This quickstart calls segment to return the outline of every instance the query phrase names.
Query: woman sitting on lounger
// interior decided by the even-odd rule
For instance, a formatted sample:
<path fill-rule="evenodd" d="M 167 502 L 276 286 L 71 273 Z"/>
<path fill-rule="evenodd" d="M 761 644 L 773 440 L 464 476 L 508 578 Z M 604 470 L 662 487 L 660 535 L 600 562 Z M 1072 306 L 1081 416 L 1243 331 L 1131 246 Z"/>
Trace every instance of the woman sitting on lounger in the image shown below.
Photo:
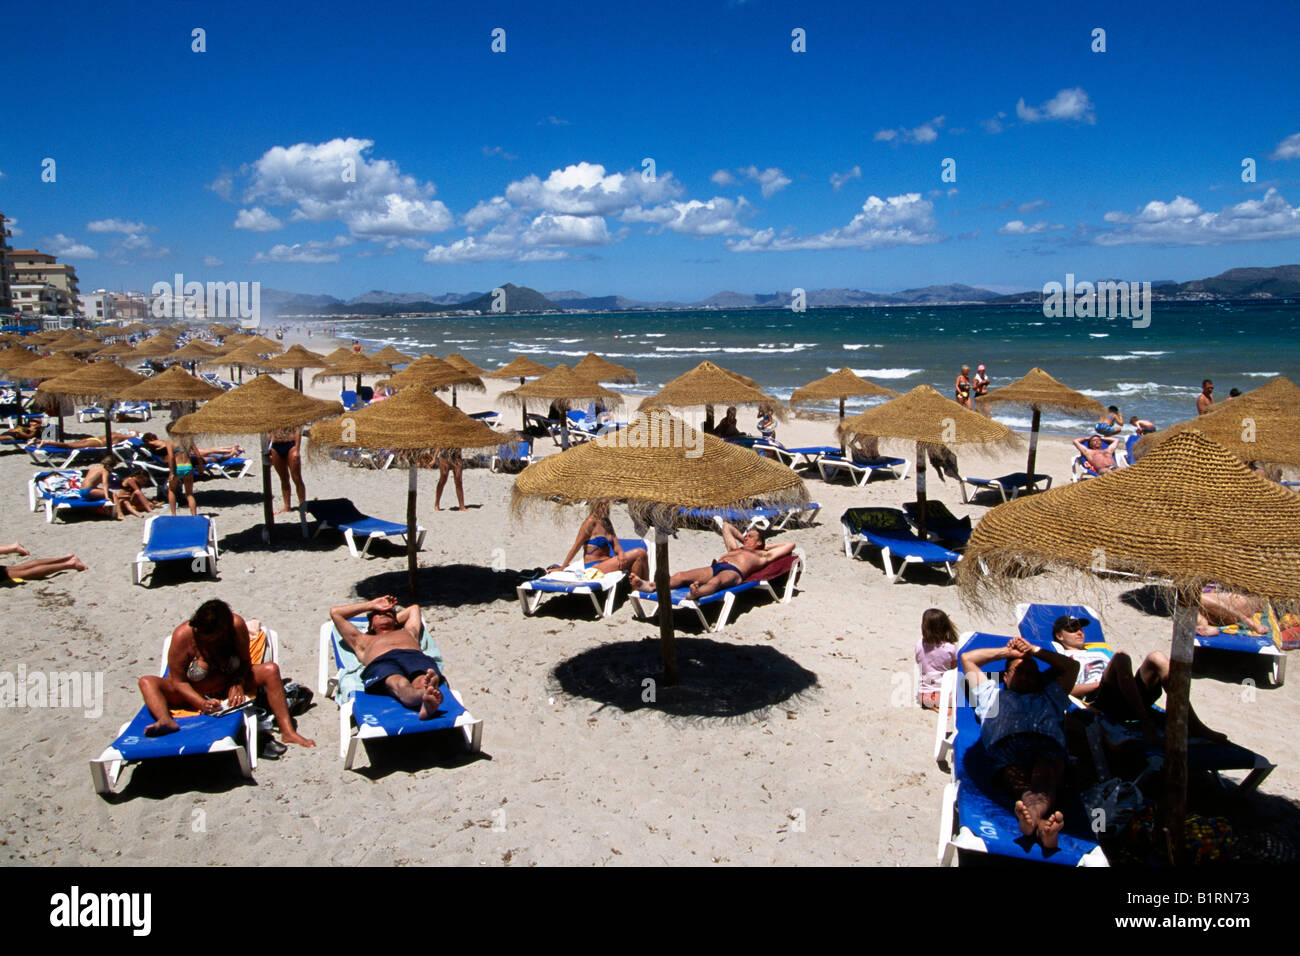
<path fill-rule="evenodd" d="M 573 561 L 579 550 L 583 549 L 584 565 L 591 566 L 603 573 L 622 571 L 642 576 L 648 573 L 647 553 L 643 547 L 627 551 L 623 550 L 609 516 L 609 506 L 607 502 L 599 502 L 593 505 L 587 518 L 583 520 L 574 543 L 562 563 L 550 566 L 548 572 L 564 569 Z"/>
<path fill-rule="evenodd" d="M 285 742 L 310 747 L 315 743 L 298 734 L 290 717 L 278 666 L 272 662 L 252 664 L 250 656 L 250 634 L 248 625 L 221 600 L 209 600 L 200 606 L 191 619 L 177 626 L 173 632 L 168 654 L 168 674 L 164 677 L 140 677 L 139 686 L 146 706 L 156 721 L 145 729 L 146 736 L 158 736 L 178 731 L 179 727 L 171 709 L 196 711 L 200 714 L 211 715 L 246 702 L 250 695 L 262 691 Z M 260 624 L 254 620 L 253 624 L 260 632 Z"/>

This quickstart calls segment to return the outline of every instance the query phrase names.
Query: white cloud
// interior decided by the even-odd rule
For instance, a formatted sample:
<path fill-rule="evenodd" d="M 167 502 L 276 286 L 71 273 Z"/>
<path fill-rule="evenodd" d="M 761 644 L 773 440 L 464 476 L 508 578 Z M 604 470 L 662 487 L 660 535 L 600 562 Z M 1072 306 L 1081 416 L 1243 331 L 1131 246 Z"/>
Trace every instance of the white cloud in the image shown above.
<path fill-rule="evenodd" d="M 862 209 L 846 226 L 806 237 L 790 236 L 777 237 L 772 229 L 762 230 L 745 239 L 727 241 L 727 248 L 734 252 L 808 250 L 843 248 L 877 249 L 895 246 L 928 244 L 940 241 L 945 237 L 936 233 L 932 203 L 916 192 L 882 199 L 873 195 L 864 202 Z"/>
<path fill-rule="evenodd" d="M 649 208 L 635 207 L 624 212 L 621 218 L 626 222 L 643 222 L 652 223 L 682 234 L 695 236 L 748 235 L 753 231 L 740 224 L 739 216 L 753 209 L 750 203 L 743 197 L 733 200 L 723 197 L 714 197 L 707 201 L 693 199 L 683 202 L 676 201 Z"/>
<path fill-rule="evenodd" d="M 1005 128 L 1003 121 L 1007 114 L 1000 110 L 994 117 L 981 121 L 981 124 L 986 131 L 991 134 L 997 134 L 1002 132 Z"/>
<path fill-rule="evenodd" d="M 1269 158 L 1276 160 L 1281 160 L 1300 159 L 1300 131 L 1283 139 Z"/>
<path fill-rule="evenodd" d="M 520 236 L 520 241 L 527 246 L 542 246 L 555 247 L 604 245 L 612 240 L 603 217 L 543 213 L 531 221 Z"/>
<path fill-rule="evenodd" d="M 889 142 L 895 145 L 902 142 L 914 144 L 927 144 L 935 141 L 938 137 L 938 131 L 945 121 L 945 117 L 941 115 L 936 117 L 925 123 L 913 128 L 900 127 L 896 129 L 881 129 L 874 134 L 873 141 L 880 141 Z"/>
<path fill-rule="evenodd" d="M 514 208 L 503 196 L 496 196 L 488 200 L 479 201 L 463 218 L 463 224 L 472 232 L 479 230 L 488 224 L 505 221 L 511 217 Z"/>
<path fill-rule="evenodd" d="M 1037 222 L 1032 225 L 1028 225 L 1020 220 L 1013 220 L 1007 222 L 1004 226 L 998 229 L 999 234 L 1010 235 L 1032 235 L 1050 231 L 1056 231 L 1066 228 L 1062 224 L 1050 224 L 1044 221 Z"/>
<path fill-rule="evenodd" d="M 223 260 L 213 255 L 204 255 L 202 262 L 205 267 L 212 268 L 220 267 L 224 264 Z"/>
<path fill-rule="evenodd" d="M 771 167 L 760 171 L 756 166 L 750 165 L 737 171 L 760 184 L 760 190 L 764 198 L 768 198 L 788 186 L 792 181 L 780 168 Z"/>
<path fill-rule="evenodd" d="M 274 246 L 267 252 L 258 252 L 251 261 L 255 263 L 289 263 L 314 264 L 338 262 L 342 256 L 335 250 L 352 244 L 352 240 L 346 236 L 338 235 L 331 241 L 311 240 L 290 245 L 278 244 Z"/>
<path fill-rule="evenodd" d="M 1017 206 L 1017 211 L 1022 214 L 1029 214 L 1047 206 L 1047 201 L 1042 199 L 1038 199 L 1022 203 Z"/>
<path fill-rule="evenodd" d="M 482 151 L 485 156 L 497 156 L 509 160 L 518 159 L 518 155 L 509 153 L 500 146 L 483 146 Z"/>
<path fill-rule="evenodd" d="M 1224 208 L 1217 212 L 1207 212 L 1191 199 L 1177 195 L 1172 202 L 1151 201 L 1136 216 L 1113 211 L 1104 216 L 1107 222 L 1119 224 L 1119 228 L 1097 235 L 1093 241 L 1101 245 L 1152 243 L 1178 245 L 1216 245 L 1221 243 L 1300 238 L 1300 207 L 1291 206 L 1275 188 L 1270 188 L 1262 198 L 1247 200 Z"/>
<path fill-rule="evenodd" d="M 87 231 L 95 233 L 110 233 L 117 232 L 129 234 L 152 231 L 151 227 L 146 226 L 143 222 L 133 222 L 110 218 L 106 219 L 93 221 L 87 224 Z"/>
<path fill-rule="evenodd" d="M 223 199 L 230 201 L 233 193 L 233 175 L 230 171 L 225 171 L 220 174 L 210 183 L 206 187 L 214 192 Z"/>
<path fill-rule="evenodd" d="M 552 115 L 549 115 L 538 121 L 537 125 L 565 126 L 570 125 L 569 121 Z"/>
<path fill-rule="evenodd" d="M 258 205 L 249 209 L 240 209 L 233 225 L 237 229 L 259 232 L 274 231 L 283 228 L 282 221 Z"/>
<path fill-rule="evenodd" d="M 243 194 L 243 202 L 261 200 L 267 204 L 292 207 L 291 219 L 297 221 L 324 222 L 334 220 L 344 223 L 352 234 L 378 239 L 440 231 L 451 227 L 454 220 L 444 203 L 433 199 L 435 185 L 401 173 L 396 163 L 385 159 L 371 159 L 367 156 L 374 144 L 372 140 L 347 138 L 316 144 L 300 143 L 287 147 L 273 147 L 250 166 L 251 180 Z"/>
<path fill-rule="evenodd" d="M 66 235 L 60 233 L 46 239 L 43 244 L 52 255 L 67 259 L 95 259 L 99 257 L 98 251 Z"/>
<path fill-rule="evenodd" d="M 135 232 L 115 241 L 106 254 L 107 257 L 120 260 L 125 264 L 129 264 L 134 256 L 146 259 L 158 259 L 166 257 L 172 251 L 168 248 L 154 246 L 152 240 L 147 236 Z"/>
<path fill-rule="evenodd" d="M 726 169 L 719 169 L 712 174 L 710 179 L 715 185 L 722 186 L 728 186 L 735 185 L 737 181 L 730 171 Z"/>
<path fill-rule="evenodd" d="M 615 214 L 633 205 L 665 201 L 680 196 L 683 190 L 670 171 L 649 182 L 637 172 L 606 174 L 605 166 L 581 162 L 551 172 L 544 181 L 534 174 L 509 184 L 505 191 L 505 197 L 518 208 L 570 215 L 585 216 Z"/>
<path fill-rule="evenodd" d="M 837 193 L 843 185 L 851 180 L 860 179 L 862 175 L 860 166 L 856 165 L 843 174 L 837 173 L 832 173 L 829 181 Z"/>
<path fill-rule="evenodd" d="M 1045 121 L 1068 121 L 1095 124 L 1096 120 L 1093 104 L 1085 90 L 1081 87 L 1060 90 L 1053 98 L 1035 107 L 1028 106 L 1023 98 L 1018 100 L 1016 108 L 1017 115 L 1024 123 L 1035 123 Z"/>
<path fill-rule="evenodd" d="M 5 226 L 9 231 L 12 237 L 18 237 L 23 235 L 23 231 L 16 225 L 18 221 L 16 218 L 6 217 Z"/>

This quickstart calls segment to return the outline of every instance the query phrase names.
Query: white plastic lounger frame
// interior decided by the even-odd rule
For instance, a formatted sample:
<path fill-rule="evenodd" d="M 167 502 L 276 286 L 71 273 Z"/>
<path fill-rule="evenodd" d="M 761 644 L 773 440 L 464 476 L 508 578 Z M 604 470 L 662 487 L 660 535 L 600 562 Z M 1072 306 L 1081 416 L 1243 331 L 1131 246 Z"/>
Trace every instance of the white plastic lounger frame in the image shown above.
<path fill-rule="evenodd" d="M 258 717 L 252 709 L 243 712 L 245 743 L 242 747 L 230 736 L 216 741 L 206 753 L 210 754 L 230 752 L 235 753 L 242 776 L 251 778 L 257 765 L 258 742 Z M 125 761 L 119 752 L 110 745 L 97 758 L 90 760 L 90 771 L 95 792 L 102 795 L 116 794 L 125 785 L 124 770 L 135 765 L 139 761 Z M 266 650 L 260 663 L 277 661 L 278 653 L 278 632 L 264 626 L 267 636 Z M 165 676 L 171 640 L 170 634 L 163 643 L 159 676 Z M 120 726 L 114 738 L 122 735 L 135 717 Z"/>
<path fill-rule="evenodd" d="M 1028 485 L 1021 485 L 1013 486 L 1009 489 L 996 479 L 970 479 L 959 475 L 958 480 L 963 503 L 970 503 L 970 498 L 982 491 L 996 489 L 1004 503 L 1015 499 L 1027 489 Z M 1052 476 L 1047 475 L 1034 482 L 1035 487 L 1042 485 L 1042 491 L 1050 490 L 1053 480 Z M 967 492 L 967 484 L 971 486 L 971 491 Z"/>
<path fill-rule="evenodd" d="M 925 560 L 916 556 L 899 556 L 892 554 L 890 547 L 880 547 L 882 562 L 884 566 L 884 573 L 890 584 L 898 583 L 911 563 L 930 567 L 937 567 L 939 563 Z M 855 535 L 848 527 L 841 522 L 846 557 L 852 559 L 858 557 L 863 548 L 873 548 L 877 546 L 864 536 Z M 943 566 L 950 578 L 955 578 L 954 562 L 945 562 Z M 897 571 L 894 570 L 894 560 L 901 560 Z"/>
<path fill-rule="evenodd" d="M 778 593 L 770 579 L 756 582 L 756 589 L 761 590 L 779 604 L 790 604 L 806 564 L 806 554 L 801 548 L 795 548 L 793 562 L 787 574 L 784 588 Z M 709 625 L 702 606 L 693 599 L 683 598 L 674 603 L 673 609 L 688 609 L 694 611 L 705 630 L 715 633 L 723 631 L 729 620 L 738 592 L 727 588 L 721 600 L 704 605 L 721 604 L 720 613 L 715 625 Z M 653 617 L 658 612 L 658 602 L 656 594 L 633 591 L 629 595 L 637 616 L 648 618 Z"/>
<path fill-rule="evenodd" d="M 323 696 L 334 700 L 339 709 L 339 752 L 346 771 L 352 769 L 359 745 L 367 740 L 384 738 L 390 736 L 383 727 L 366 723 L 359 725 L 353 734 L 353 717 L 354 703 L 352 698 L 342 702 L 337 699 L 338 684 L 337 675 L 330 678 L 329 673 L 334 664 L 334 630 L 332 621 L 325 621 L 321 628 L 319 641 L 318 690 Z M 444 690 L 450 693 L 465 711 L 457 718 L 455 727 L 462 732 L 468 753 L 480 753 L 483 726 L 482 719 L 472 717 L 458 691 L 449 684 L 444 684 Z"/>
<path fill-rule="evenodd" d="M 210 574 L 215 580 L 218 576 L 218 561 L 219 555 L 215 525 L 215 519 L 208 518 L 209 533 L 206 545 L 203 549 L 195 548 L 189 556 L 193 562 L 202 562 L 202 568 L 196 566 L 193 570 Z M 144 575 L 144 565 L 147 563 L 157 565 L 157 561 L 147 555 L 147 551 L 142 549 L 137 555 L 132 568 L 133 584 L 138 585 L 142 584 Z M 147 548 L 151 526 L 156 520 L 168 516 L 152 515 L 146 521 L 143 529 L 142 542 Z"/>
<path fill-rule="evenodd" d="M 816 465 L 823 480 L 830 483 L 833 479 L 836 472 L 842 470 L 847 471 L 852 482 L 859 486 L 863 486 L 869 481 L 872 474 L 877 471 L 888 472 L 901 481 L 906 479 L 912 465 L 910 459 L 903 459 L 900 464 L 889 464 L 863 465 L 845 459 L 833 458 L 822 456 L 817 459 Z"/>
<path fill-rule="evenodd" d="M 537 590 L 521 585 L 516 589 L 521 611 L 525 617 L 533 616 L 544 597 L 553 594 L 588 595 L 598 615 L 605 619 L 612 615 L 618 584 L 626 576 L 621 570 L 605 574 L 597 581 L 582 583 L 574 582 L 572 587 L 561 591 Z M 603 603 L 600 595 L 604 596 Z"/>

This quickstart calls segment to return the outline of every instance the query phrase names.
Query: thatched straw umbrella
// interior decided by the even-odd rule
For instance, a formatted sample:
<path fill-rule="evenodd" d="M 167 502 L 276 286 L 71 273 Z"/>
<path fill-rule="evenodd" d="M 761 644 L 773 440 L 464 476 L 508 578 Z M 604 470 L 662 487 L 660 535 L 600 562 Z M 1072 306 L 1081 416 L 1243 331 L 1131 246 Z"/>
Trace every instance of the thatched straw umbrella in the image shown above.
<path fill-rule="evenodd" d="M 172 429 L 174 435 L 193 438 L 204 435 L 265 435 L 278 430 L 298 427 L 341 412 L 341 406 L 336 402 L 307 397 L 277 382 L 268 375 L 259 375 L 250 382 L 214 398 L 196 412 L 184 416 L 175 422 Z M 259 441 L 262 453 L 262 480 L 264 500 L 265 540 L 273 545 L 274 538 L 269 454 L 264 441 Z"/>
<path fill-rule="evenodd" d="M 416 357 L 405 355 L 390 344 L 383 349 L 373 355 L 372 358 L 377 361 L 389 366 L 406 365 L 414 361 Z"/>
<path fill-rule="evenodd" d="M 356 375 L 356 388 L 360 390 L 362 383 L 362 376 L 366 374 L 375 375 L 385 375 L 392 371 L 388 366 L 363 353 L 353 353 L 317 373 L 313 377 L 313 383 L 334 377 L 345 379 L 351 375 Z"/>
<path fill-rule="evenodd" d="M 261 355 L 271 355 L 281 353 L 284 349 L 281 344 L 262 335 L 248 336 L 242 347 L 247 347 Z"/>
<path fill-rule="evenodd" d="M 891 398 L 899 396 L 898 392 L 860 377 L 846 366 L 837 371 L 795 390 L 790 399 L 790 408 L 838 399 L 839 420 L 843 422 L 845 415 L 845 402 L 848 397 L 872 397 Z M 845 448 L 841 444 L 841 455 L 845 454 Z"/>
<path fill-rule="evenodd" d="M 323 357 L 327 366 L 333 365 L 352 355 L 359 354 L 356 350 L 341 346 Z"/>
<path fill-rule="evenodd" d="M 521 354 L 506 365 L 485 373 L 483 377 L 493 379 L 509 379 L 518 378 L 520 386 L 524 385 L 526 378 L 535 378 L 547 374 L 551 369 Z M 526 405 L 521 405 L 521 416 L 522 427 L 527 428 Z"/>
<path fill-rule="evenodd" d="M 111 345 L 104 347 L 93 353 L 90 357 L 97 360 L 102 359 L 116 359 L 126 357 L 132 357 L 136 356 L 134 348 L 127 343 L 119 341 Z"/>
<path fill-rule="evenodd" d="M 705 411 L 704 430 L 712 432 L 715 405 L 736 406 L 770 406 L 778 418 L 785 417 L 786 407 L 777 399 L 763 393 L 748 379 L 705 360 L 688 372 L 669 382 L 656 394 L 643 399 L 639 406 L 641 410 L 660 409 L 683 410 L 702 407 Z"/>
<path fill-rule="evenodd" d="M 105 452 L 112 448 L 112 425 L 114 404 L 124 391 L 137 384 L 146 380 L 143 376 L 126 369 L 109 359 L 84 366 L 72 372 L 42 382 L 37 390 L 37 397 L 69 398 L 75 401 L 104 401 L 106 405 L 105 414 Z"/>
<path fill-rule="evenodd" d="M 562 364 L 536 380 L 501 394 L 500 399 L 507 404 L 518 405 L 523 408 L 528 399 L 536 399 L 554 404 L 564 413 L 574 404 L 598 401 L 610 408 L 622 405 L 622 396 L 591 381 L 580 378 L 566 365 Z M 561 448 L 567 450 L 569 446 L 567 414 L 560 415 Z"/>
<path fill-rule="evenodd" d="M 1300 600 L 1300 496 L 1251 472 L 1226 450 L 1194 430 L 1175 434 L 1135 465 L 1080 483 L 1004 504 L 990 511 L 975 528 L 958 571 L 959 586 L 978 605 L 990 595 L 1006 596 L 1025 573 L 1048 567 L 1093 572 L 1101 555 L 1106 570 L 1127 571 L 1168 580 L 1175 600 L 1166 736 L 1167 757 L 1164 814 L 1174 847 L 1180 847 L 1186 808 L 1186 754 L 1191 666 L 1201 588 L 1211 584 L 1293 605 Z"/>
<path fill-rule="evenodd" d="M 16 379 L 34 382 L 38 382 L 74 372 L 87 365 L 65 353 L 56 353 L 11 369 L 11 375 Z M 56 401 L 58 419 L 57 434 L 60 441 L 64 436 L 64 401 Z"/>
<path fill-rule="evenodd" d="M 1031 494 L 1035 489 L 1036 456 L 1041 414 L 1044 409 L 1100 416 L 1106 412 L 1106 408 L 1099 402 L 1065 385 L 1039 367 L 1035 367 L 1023 377 L 976 400 L 981 409 L 998 404 L 1021 406 L 1032 410 L 1032 416 L 1026 472 L 1027 477 L 1025 491 Z"/>
<path fill-rule="evenodd" d="M 22 347 L 12 345 L 0 350 L 0 371 L 8 372 L 19 368 L 26 364 L 30 364 L 40 358 L 36 354 Z"/>
<path fill-rule="evenodd" d="M 186 411 L 192 411 L 194 403 L 209 400 L 223 394 L 222 390 L 189 374 L 179 365 L 174 365 L 163 372 L 125 390 L 119 397 L 124 401 L 185 402 L 192 406 Z"/>
<path fill-rule="evenodd" d="M 258 372 L 275 369 L 272 360 L 259 353 L 256 349 L 246 344 L 231 351 L 225 352 L 218 356 L 214 356 L 203 364 L 211 366 L 229 366 L 231 370 L 231 376 L 235 377 L 238 368 L 238 376 L 237 381 L 242 385 L 244 368 L 248 368 Z"/>
<path fill-rule="evenodd" d="M 1227 449 L 1243 461 L 1295 466 L 1300 465 L 1300 388 L 1284 377 L 1278 377 L 1261 387 L 1233 399 L 1194 419 L 1175 424 L 1163 430 L 1142 437 L 1135 448 L 1135 457 L 1141 458 L 1173 435 L 1195 430 Z"/>
<path fill-rule="evenodd" d="M 997 446 L 1014 446 L 1019 440 L 1010 429 L 943 396 L 929 385 L 919 385 L 910 392 L 847 419 L 838 426 L 837 435 L 845 442 L 856 436 L 915 442 L 916 451 L 916 482 L 918 505 L 918 533 L 924 539 L 926 535 L 926 464 L 927 446 L 973 445 L 978 448 Z"/>
<path fill-rule="evenodd" d="M 468 372 L 473 375 L 481 377 L 487 375 L 486 371 L 473 363 L 458 353 L 451 353 L 443 361 L 462 371 Z"/>
<path fill-rule="evenodd" d="M 102 343 L 96 339 L 78 337 L 76 341 L 68 341 L 49 347 L 52 352 L 62 352 L 75 355 L 80 354 L 87 354 L 97 351 L 102 347 Z"/>
<path fill-rule="evenodd" d="M 175 351 L 165 356 L 163 360 L 165 364 L 180 362 L 188 364 L 192 373 L 199 362 L 206 362 L 221 354 L 221 349 L 211 346 L 195 338 Z"/>
<path fill-rule="evenodd" d="M 500 434 L 440 400 L 426 388 L 413 385 L 389 399 L 317 424 L 311 428 L 309 450 L 314 455 L 322 455 L 334 447 L 387 449 L 408 466 L 407 537 L 408 586 L 412 597 L 417 593 L 416 510 L 418 462 L 423 457 L 457 451 L 496 448 L 501 440 Z"/>
<path fill-rule="evenodd" d="M 477 376 L 459 369 L 449 363 L 426 353 L 386 381 L 379 383 L 393 389 L 399 390 L 416 384 L 436 391 L 450 387 L 452 391 L 452 407 L 456 407 L 456 388 L 461 387 L 469 391 L 484 392 L 486 388 Z"/>
<path fill-rule="evenodd" d="M 134 350 L 136 355 L 141 358 L 160 358 L 176 350 L 176 337 L 160 333 L 137 345 Z"/>
<path fill-rule="evenodd" d="M 586 356 L 572 369 L 578 376 L 602 383 L 629 384 L 635 384 L 637 380 L 636 373 L 630 369 L 611 362 L 599 356 L 592 352 L 588 352 Z"/>
<path fill-rule="evenodd" d="M 303 392 L 302 370 L 306 368 L 324 368 L 329 364 L 324 357 L 307 349 L 301 345 L 295 344 L 283 353 L 270 359 L 267 364 L 268 368 L 282 371 L 293 370 L 294 386 L 299 392 Z"/>
<path fill-rule="evenodd" d="M 759 501 L 777 505 L 806 503 L 808 495 L 801 479 L 788 468 L 720 439 L 699 432 L 679 419 L 664 414 L 637 414 L 629 427 L 529 465 L 515 480 L 511 506 L 517 515 L 529 502 L 571 504 L 625 501 L 635 524 L 655 529 L 656 567 L 655 575 L 665 680 L 670 686 L 678 680 L 669 579 L 668 534 L 678 527 L 682 508 L 747 508 Z"/>

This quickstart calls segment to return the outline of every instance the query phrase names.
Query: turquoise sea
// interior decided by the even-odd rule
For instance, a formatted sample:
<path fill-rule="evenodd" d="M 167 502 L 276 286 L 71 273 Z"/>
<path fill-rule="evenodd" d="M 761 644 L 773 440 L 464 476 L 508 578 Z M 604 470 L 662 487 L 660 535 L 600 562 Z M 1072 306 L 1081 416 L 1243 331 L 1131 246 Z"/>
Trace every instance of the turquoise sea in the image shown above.
<path fill-rule="evenodd" d="M 961 364 L 987 365 L 994 388 L 1009 383 L 1037 365 L 1083 393 L 1163 425 L 1193 417 L 1202 378 L 1213 378 L 1219 399 L 1235 387 L 1247 392 L 1278 373 L 1300 382 L 1300 306 L 1153 303 L 1148 328 L 1134 329 L 1129 319 L 1045 318 L 1039 308 L 967 307 L 787 310 L 722 310 L 361 320 L 336 325 L 335 335 L 358 338 L 368 348 L 390 344 L 410 354 L 458 352 L 485 369 L 495 368 L 521 353 L 547 365 L 574 364 L 590 350 L 638 372 L 639 384 L 619 389 L 649 392 L 706 359 L 756 379 L 770 394 L 786 399 L 794 389 L 845 365 L 863 376 L 903 392 L 924 382 L 949 395 Z M 1093 422 L 1046 412 L 1043 430 L 1075 435 Z M 1028 427 L 1028 412 L 1013 411 L 996 416 L 1014 427 Z"/>

